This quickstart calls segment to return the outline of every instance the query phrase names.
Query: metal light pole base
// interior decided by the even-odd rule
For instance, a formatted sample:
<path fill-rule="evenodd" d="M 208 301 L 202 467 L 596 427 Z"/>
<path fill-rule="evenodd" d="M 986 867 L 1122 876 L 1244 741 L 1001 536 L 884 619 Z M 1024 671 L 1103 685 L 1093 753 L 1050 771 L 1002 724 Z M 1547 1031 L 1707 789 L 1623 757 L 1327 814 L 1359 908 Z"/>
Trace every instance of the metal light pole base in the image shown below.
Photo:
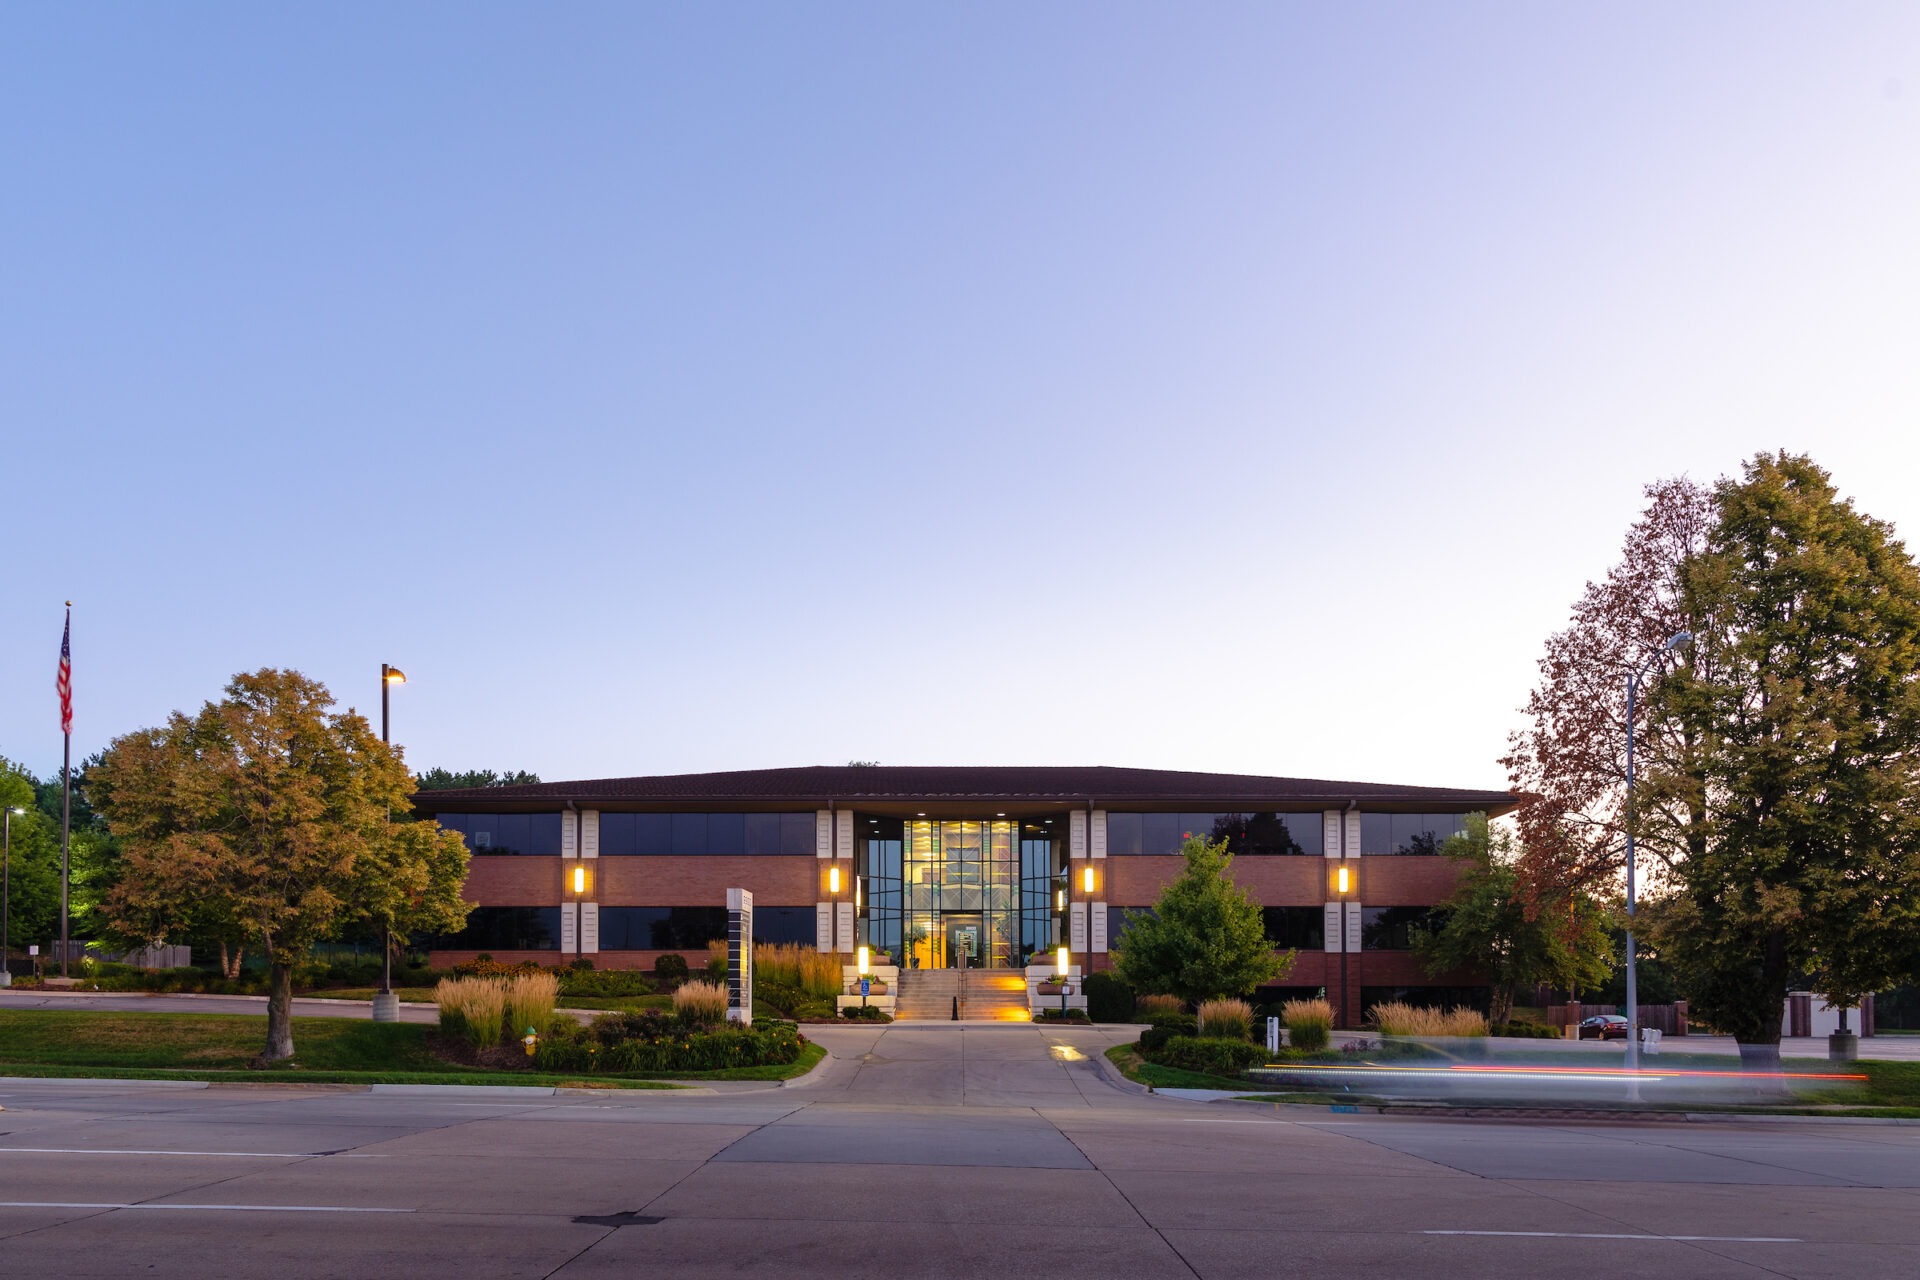
<path fill-rule="evenodd" d="M 1858 1051 L 1858 1035 L 1851 1032 L 1836 1032 L 1828 1035 L 1829 1059 L 1834 1062 L 1851 1062 L 1856 1060 Z"/>
<path fill-rule="evenodd" d="M 391 992 L 375 993 L 372 999 L 372 1022 L 399 1022 L 399 1003 L 397 994 Z"/>
<path fill-rule="evenodd" d="M 0 989 L 10 988 L 12 981 L 11 972 L 0 966 Z"/>

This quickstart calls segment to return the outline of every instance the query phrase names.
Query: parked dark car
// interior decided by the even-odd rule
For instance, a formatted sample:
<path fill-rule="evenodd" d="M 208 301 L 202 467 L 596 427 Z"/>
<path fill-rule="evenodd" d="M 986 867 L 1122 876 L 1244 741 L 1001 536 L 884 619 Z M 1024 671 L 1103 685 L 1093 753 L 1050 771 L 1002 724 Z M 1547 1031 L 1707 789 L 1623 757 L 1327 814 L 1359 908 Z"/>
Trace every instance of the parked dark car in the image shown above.
<path fill-rule="evenodd" d="M 1628 1023 L 1626 1017 L 1619 1015 L 1602 1014 L 1585 1019 L 1579 1025 L 1579 1039 L 1624 1040 L 1628 1039 Z"/>

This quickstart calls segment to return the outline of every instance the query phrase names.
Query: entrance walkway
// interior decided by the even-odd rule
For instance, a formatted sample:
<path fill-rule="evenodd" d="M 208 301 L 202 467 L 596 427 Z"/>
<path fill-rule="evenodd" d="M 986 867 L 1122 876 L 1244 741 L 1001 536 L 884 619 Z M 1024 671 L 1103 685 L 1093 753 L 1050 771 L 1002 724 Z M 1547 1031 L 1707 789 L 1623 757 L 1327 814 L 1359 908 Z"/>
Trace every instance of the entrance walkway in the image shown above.
<path fill-rule="evenodd" d="M 1116 1087 L 1093 1060 L 1114 1044 L 1132 1042 L 1140 1030 L 1134 1026 L 1054 1027 L 1031 1024 L 947 1023 L 903 1023 L 871 1028 L 808 1026 L 805 1033 L 828 1051 L 829 1061 L 810 1078 L 780 1090 L 783 1095 L 806 1093 L 808 1102 L 949 1107 L 1043 1107 L 1109 1105 L 1132 1097 Z"/>

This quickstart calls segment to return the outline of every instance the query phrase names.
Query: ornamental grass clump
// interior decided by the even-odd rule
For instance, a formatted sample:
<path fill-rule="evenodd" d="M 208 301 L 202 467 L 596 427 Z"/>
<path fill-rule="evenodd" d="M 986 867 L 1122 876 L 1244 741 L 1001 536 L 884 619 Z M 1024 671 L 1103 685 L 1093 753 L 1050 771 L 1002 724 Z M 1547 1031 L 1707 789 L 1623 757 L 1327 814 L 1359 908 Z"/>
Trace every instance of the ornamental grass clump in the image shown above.
<path fill-rule="evenodd" d="M 507 1004 L 506 991 L 502 983 L 482 978 L 442 979 L 435 988 L 435 1000 L 440 1012 L 441 1028 L 450 1034 L 462 1034 L 476 1048 L 490 1048 L 501 1041 Z"/>
<path fill-rule="evenodd" d="M 730 965 L 730 947 L 727 939 L 712 939 L 707 945 L 708 959 L 706 969 L 709 977 L 717 980 L 726 978 Z"/>
<path fill-rule="evenodd" d="M 1488 1035 L 1488 1025 L 1485 1017 L 1474 1010 L 1461 1007 L 1445 1010 L 1412 1007 L 1396 1001 L 1373 1006 L 1370 1017 L 1383 1035 L 1411 1037 L 1484 1037 Z"/>
<path fill-rule="evenodd" d="M 726 988 L 716 983 L 693 981 L 680 986 L 674 993 L 674 1010 L 680 1019 L 690 1025 L 711 1025 L 725 1021 L 728 997 Z"/>
<path fill-rule="evenodd" d="M 551 1018 L 559 994 L 560 978 L 551 972 L 538 972 L 518 975 L 505 981 L 503 985 L 507 1031 L 516 1035 L 526 1029 L 546 1027 Z"/>
<path fill-rule="evenodd" d="M 1245 1000 L 1229 998 L 1203 1001 L 1199 1005 L 1197 1023 L 1201 1037 L 1234 1040 L 1246 1040 L 1250 1038 L 1252 1023 L 1252 1009 Z"/>
<path fill-rule="evenodd" d="M 1320 1051 L 1328 1045 L 1334 1017 L 1331 1005 L 1324 999 L 1286 1001 L 1282 1006 L 1282 1019 L 1288 1031 L 1289 1047 L 1306 1051 Z"/>
<path fill-rule="evenodd" d="M 1176 1015 L 1184 1013 L 1186 1008 L 1185 1003 L 1180 997 L 1168 994 L 1148 994 L 1138 996 L 1135 1001 L 1135 1015 L 1137 1019 L 1150 1022 L 1158 1015 Z"/>

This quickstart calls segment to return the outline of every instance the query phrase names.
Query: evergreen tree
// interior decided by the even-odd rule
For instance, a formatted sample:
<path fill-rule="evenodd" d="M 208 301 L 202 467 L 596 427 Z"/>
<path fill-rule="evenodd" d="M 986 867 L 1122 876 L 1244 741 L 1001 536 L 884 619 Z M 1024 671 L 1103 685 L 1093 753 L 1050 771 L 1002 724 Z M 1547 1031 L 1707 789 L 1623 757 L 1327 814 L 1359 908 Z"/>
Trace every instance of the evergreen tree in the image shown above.
<path fill-rule="evenodd" d="M 1113 953 L 1117 974 L 1137 991 L 1175 995 L 1190 1001 L 1249 994 L 1255 987 L 1284 975 L 1292 967 L 1292 953 L 1277 957 L 1265 935 L 1262 909 L 1228 875 L 1233 860 L 1225 842 L 1190 836 L 1183 847 L 1186 869 L 1164 889 L 1150 916 L 1135 917 L 1115 944 Z"/>

